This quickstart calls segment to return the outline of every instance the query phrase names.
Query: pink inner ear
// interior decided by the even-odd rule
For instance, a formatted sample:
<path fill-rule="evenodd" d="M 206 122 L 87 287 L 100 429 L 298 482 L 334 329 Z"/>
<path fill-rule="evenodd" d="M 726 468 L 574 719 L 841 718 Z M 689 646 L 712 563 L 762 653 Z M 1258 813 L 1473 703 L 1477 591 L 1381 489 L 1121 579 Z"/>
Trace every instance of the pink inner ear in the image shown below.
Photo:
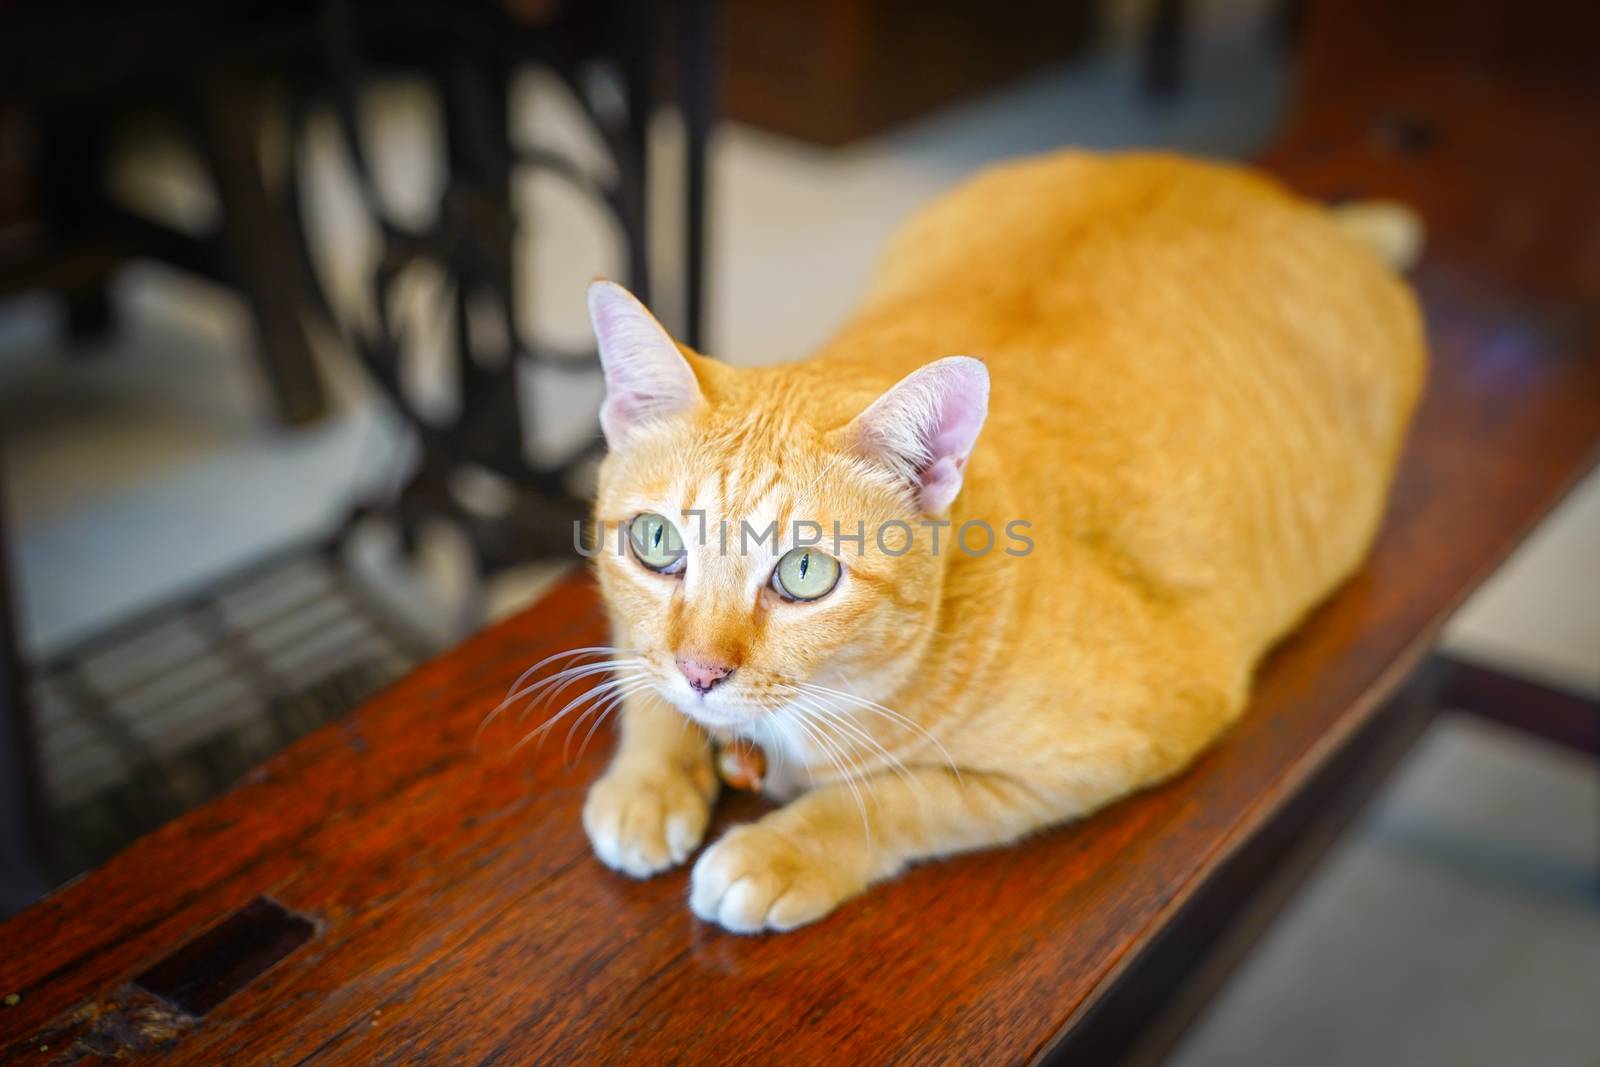
<path fill-rule="evenodd" d="M 919 506 L 929 515 L 941 513 L 953 503 L 962 486 L 964 461 L 947 456 L 937 460 L 923 471 L 920 477 Z"/>
<path fill-rule="evenodd" d="M 648 411 L 647 404 L 636 395 L 618 390 L 608 393 L 604 401 L 604 408 L 607 418 L 621 422 L 635 422 L 647 416 Z"/>
<path fill-rule="evenodd" d="M 970 384 L 965 381 L 957 381 L 945 394 L 938 408 L 939 418 L 930 440 L 932 456 L 936 458 L 954 456 L 965 457 L 974 445 L 987 413 L 987 381 L 983 382 L 981 391 L 962 387 Z"/>
<path fill-rule="evenodd" d="M 601 427 L 613 448 L 621 445 L 645 422 L 674 415 L 691 407 L 700 395 L 694 374 L 670 337 L 638 301 L 618 285 L 598 281 L 590 286 L 588 297 L 591 318 L 606 379 L 607 394 L 601 410 Z"/>
<path fill-rule="evenodd" d="M 904 378 L 858 418 L 858 427 L 869 448 L 909 478 L 916 492 L 919 506 L 927 515 L 942 512 L 954 501 L 962 486 L 965 465 L 986 417 L 989 387 L 988 372 L 981 362 L 969 357 L 951 357 L 931 363 Z"/>

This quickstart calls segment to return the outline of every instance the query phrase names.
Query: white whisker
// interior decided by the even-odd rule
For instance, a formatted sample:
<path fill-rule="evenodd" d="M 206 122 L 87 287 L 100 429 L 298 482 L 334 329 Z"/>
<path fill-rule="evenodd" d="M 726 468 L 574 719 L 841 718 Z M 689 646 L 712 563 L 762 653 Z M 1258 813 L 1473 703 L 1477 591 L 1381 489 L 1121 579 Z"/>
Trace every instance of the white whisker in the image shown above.
<path fill-rule="evenodd" d="M 777 747 L 778 763 L 782 765 L 785 750 L 795 745 L 790 729 L 793 725 L 783 713 L 782 706 L 773 709 L 766 721 L 769 725 L 780 737 L 780 743 Z M 805 771 L 809 782 L 812 787 L 816 786 L 815 776 L 808 763 L 803 760 L 799 764 Z"/>
<path fill-rule="evenodd" d="M 599 683 L 570 701 L 554 715 L 542 724 L 529 732 L 511 750 L 512 754 L 521 749 L 529 740 L 542 735 L 573 710 L 588 701 L 597 700 L 629 682 L 634 682 L 648 677 L 648 672 L 641 670 Z"/>
<path fill-rule="evenodd" d="M 581 759 L 600 724 L 630 696 L 653 686 L 654 682 L 649 677 L 642 679 L 635 678 L 630 684 L 619 687 L 608 696 L 592 704 L 573 723 L 563 744 L 563 765 L 569 765 L 568 754 L 573 736 L 591 714 L 596 716 L 578 751 L 577 760 Z"/>
<path fill-rule="evenodd" d="M 621 706 L 627 698 L 639 692 L 647 690 L 654 686 L 653 680 L 646 679 L 620 691 L 607 702 L 594 721 L 580 746 L 576 760 L 580 762 L 594 735 L 602 723 Z"/>
<path fill-rule="evenodd" d="M 609 655 L 633 653 L 638 650 L 613 646 L 596 645 L 582 647 L 553 654 L 537 662 L 522 673 L 509 689 L 503 704 L 509 703 L 517 699 L 516 693 L 525 682 L 546 665 L 560 660 L 602 654 Z"/>
<path fill-rule="evenodd" d="M 797 499 L 801 498 L 810 499 L 810 495 L 823 479 L 843 457 L 843 453 L 835 453 L 828 461 L 819 473 L 806 488 L 796 495 Z"/>
<path fill-rule="evenodd" d="M 872 841 L 870 822 L 864 798 L 853 777 L 835 747 L 828 740 L 820 721 L 810 718 L 803 707 L 791 704 L 789 708 L 799 713 L 793 722 L 822 752 L 832 766 L 839 771 L 842 780 L 853 796 L 861 815 L 864 832 L 869 849 Z"/>
<path fill-rule="evenodd" d="M 936 747 L 959 782 L 961 778 L 960 769 L 939 740 L 930 732 L 902 713 L 871 700 L 854 694 L 809 682 L 801 682 L 800 688 L 815 695 L 825 695 L 849 701 L 864 710 L 879 714 L 905 728 L 923 736 Z"/>
<path fill-rule="evenodd" d="M 926 798 L 924 785 L 916 779 L 899 759 L 887 750 L 880 742 L 842 711 L 826 704 L 814 695 L 802 695 L 801 699 L 807 700 L 812 709 L 837 725 L 840 730 L 847 731 L 872 749 L 889 769 L 893 771 L 913 789 Z"/>
<path fill-rule="evenodd" d="M 603 662 L 572 667 L 549 677 L 531 687 L 523 694 L 529 700 L 518 718 L 524 717 L 534 704 L 540 700 L 552 703 L 575 684 L 585 678 L 614 671 L 620 668 L 639 668 L 646 665 L 644 660 L 630 657 L 609 659 Z M 554 685 L 540 695 L 537 690 Z"/>
<path fill-rule="evenodd" d="M 636 650 L 597 645 L 568 650 L 545 657 L 522 672 L 509 688 L 506 697 L 487 714 L 474 733 L 473 744 L 475 748 L 484 731 L 505 708 L 535 691 L 538 684 L 525 691 L 521 688 L 541 667 L 561 659 L 598 654 L 630 653 Z"/>

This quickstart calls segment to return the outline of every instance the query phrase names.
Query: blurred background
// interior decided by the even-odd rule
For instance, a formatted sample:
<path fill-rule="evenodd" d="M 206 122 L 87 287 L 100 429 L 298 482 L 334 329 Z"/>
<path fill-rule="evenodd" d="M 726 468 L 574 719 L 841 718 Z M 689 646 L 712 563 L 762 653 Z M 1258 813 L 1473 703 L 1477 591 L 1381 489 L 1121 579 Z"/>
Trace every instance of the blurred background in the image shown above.
<path fill-rule="evenodd" d="M 797 358 L 824 339 L 851 307 L 885 238 L 908 212 L 991 160 L 1064 146 L 1151 146 L 1244 160 L 1269 145 L 1285 107 L 1295 63 L 1296 4 L 1279 0 L 1021 0 L 1003 17 L 958 0 L 767 0 L 416 2 L 42 4 L 0 2 L 0 585 L 8 806 L 48 847 L 41 881 L 8 872 L 3 910 L 98 863 L 138 835 L 233 784 L 279 746 L 346 711 L 416 663 L 507 613 L 523 609 L 575 563 L 570 540 L 597 454 L 599 381 L 584 313 L 584 285 L 597 273 L 628 282 L 686 342 L 737 364 Z M 1593 893 L 1597 811 L 1593 766 L 1564 751 L 1484 723 L 1445 717 L 1177 1055 L 1181 1062 L 1587 1062 L 1600 1045 L 1600 916 Z M 1458 616 L 1449 646 L 1576 692 L 1600 696 L 1600 480 L 1592 476 Z"/>

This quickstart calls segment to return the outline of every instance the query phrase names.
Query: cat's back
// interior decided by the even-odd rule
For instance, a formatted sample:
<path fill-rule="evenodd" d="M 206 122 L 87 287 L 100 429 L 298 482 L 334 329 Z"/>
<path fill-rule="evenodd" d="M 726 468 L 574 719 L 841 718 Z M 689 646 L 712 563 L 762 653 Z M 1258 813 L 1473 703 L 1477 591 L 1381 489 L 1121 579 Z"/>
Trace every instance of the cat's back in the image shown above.
<path fill-rule="evenodd" d="M 1368 248 L 1341 230 L 1326 210 L 1245 169 L 1156 154 L 1104 156 L 1067 152 L 992 168 L 917 215 L 894 240 L 859 316 L 828 349 L 836 358 L 895 371 L 936 356 L 966 352 L 988 361 L 993 379 L 992 414 L 978 448 L 1015 499 L 1029 501 L 1036 519 L 1128 562 L 1151 587 L 1216 599 L 1218 611 L 1240 618 L 1247 644 L 1271 640 L 1357 564 L 1375 530 L 1404 429 L 1420 388 L 1425 360 L 1418 310 L 1405 284 Z"/>

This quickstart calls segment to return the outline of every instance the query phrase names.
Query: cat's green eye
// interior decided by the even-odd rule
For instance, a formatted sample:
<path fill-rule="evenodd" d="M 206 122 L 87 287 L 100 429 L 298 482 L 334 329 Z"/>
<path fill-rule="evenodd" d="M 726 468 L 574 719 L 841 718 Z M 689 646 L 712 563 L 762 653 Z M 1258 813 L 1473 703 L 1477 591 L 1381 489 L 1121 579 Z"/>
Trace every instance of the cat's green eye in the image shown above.
<path fill-rule="evenodd" d="M 682 539 L 676 527 L 664 517 L 656 513 L 642 513 L 630 521 L 628 530 L 630 543 L 636 557 L 642 565 L 651 570 L 667 574 L 678 574 L 683 568 L 686 558 Z"/>
<path fill-rule="evenodd" d="M 782 557 L 774 571 L 772 581 L 775 591 L 788 599 L 800 601 L 814 601 L 828 594 L 837 583 L 841 566 L 834 558 L 813 548 L 795 548 Z"/>

